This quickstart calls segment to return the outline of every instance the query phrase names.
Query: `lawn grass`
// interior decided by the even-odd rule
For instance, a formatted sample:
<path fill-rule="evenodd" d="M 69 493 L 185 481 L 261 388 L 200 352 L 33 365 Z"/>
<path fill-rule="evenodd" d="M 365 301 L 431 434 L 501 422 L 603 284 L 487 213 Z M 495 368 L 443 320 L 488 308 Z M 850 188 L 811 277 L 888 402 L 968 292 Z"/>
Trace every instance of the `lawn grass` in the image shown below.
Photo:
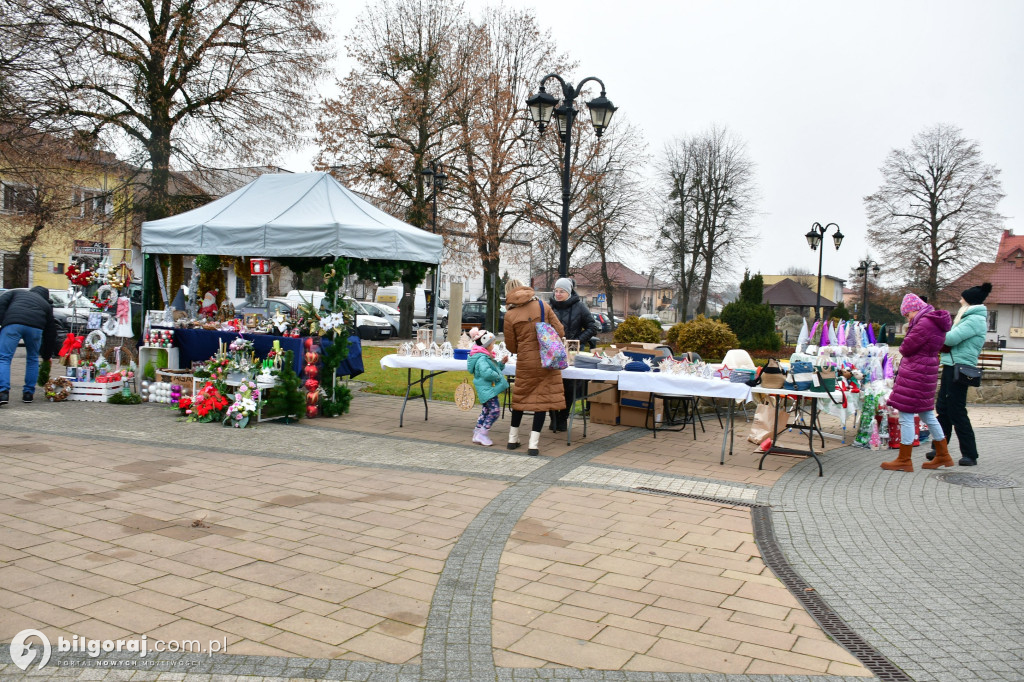
<path fill-rule="evenodd" d="M 362 351 L 364 373 L 358 376 L 355 380 L 368 382 L 368 386 L 363 390 L 369 393 L 404 396 L 407 388 L 408 370 L 404 369 L 382 368 L 380 364 L 381 357 L 396 353 L 396 348 L 374 346 L 363 346 Z M 467 372 L 447 372 L 433 378 L 433 399 L 450 402 L 454 402 L 454 392 L 457 386 L 465 380 L 472 381 L 472 375 Z M 414 379 L 419 376 L 418 370 L 412 370 Z"/>

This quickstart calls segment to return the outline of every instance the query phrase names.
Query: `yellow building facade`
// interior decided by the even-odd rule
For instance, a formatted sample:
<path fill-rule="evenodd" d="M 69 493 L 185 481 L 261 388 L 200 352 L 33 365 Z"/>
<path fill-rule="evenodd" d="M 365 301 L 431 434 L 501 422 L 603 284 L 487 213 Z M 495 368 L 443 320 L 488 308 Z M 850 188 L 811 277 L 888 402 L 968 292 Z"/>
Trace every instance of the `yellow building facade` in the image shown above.
<path fill-rule="evenodd" d="M 0 154 L 0 278 L 3 288 L 42 286 L 54 289 L 68 288 L 68 280 L 65 275 L 68 265 L 76 261 L 94 264 L 107 255 L 115 266 L 123 259 L 131 263 L 133 232 L 125 183 L 124 169 L 112 154 L 96 151 L 55 151 L 46 164 L 33 165 L 31 157 Z M 24 239 L 32 237 L 27 272 L 17 267 L 17 257 Z M 54 144 L 56 150 L 64 149 L 58 142 Z"/>

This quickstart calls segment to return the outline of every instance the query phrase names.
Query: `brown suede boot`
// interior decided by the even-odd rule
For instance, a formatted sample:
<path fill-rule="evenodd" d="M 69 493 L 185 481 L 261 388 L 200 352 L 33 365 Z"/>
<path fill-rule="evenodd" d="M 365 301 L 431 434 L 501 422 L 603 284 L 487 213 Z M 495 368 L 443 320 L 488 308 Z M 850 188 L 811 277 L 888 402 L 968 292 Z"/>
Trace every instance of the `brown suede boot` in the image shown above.
<path fill-rule="evenodd" d="M 950 467 L 954 466 L 955 462 L 949 453 L 947 441 L 945 439 L 934 441 L 936 455 L 933 460 L 926 462 L 922 465 L 922 469 L 935 469 L 943 466 Z"/>
<path fill-rule="evenodd" d="M 893 471 L 898 471 L 913 472 L 912 457 L 912 452 L 913 448 L 912 444 L 903 444 L 901 443 L 898 456 L 896 460 L 881 463 L 881 468 Z"/>

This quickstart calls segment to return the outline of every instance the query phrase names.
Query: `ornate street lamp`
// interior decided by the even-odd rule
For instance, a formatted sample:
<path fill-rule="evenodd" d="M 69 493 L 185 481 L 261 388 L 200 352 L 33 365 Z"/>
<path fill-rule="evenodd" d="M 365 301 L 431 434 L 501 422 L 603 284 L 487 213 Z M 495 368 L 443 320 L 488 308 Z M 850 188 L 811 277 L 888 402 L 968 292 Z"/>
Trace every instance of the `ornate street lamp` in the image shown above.
<path fill-rule="evenodd" d="M 617 109 L 606 96 L 605 86 L 601 80 L 595 77 L 586 77 L 575 87 L 557 74 L 551 73 L 540 79 L 539 92 L 525 100 L 532 120 L 536 125 L 540 133 L 543 133 L 554 115 L 560 138 L 564 146 L 564 157 L 561 181 L 562 191 L 562 208 L 560 245 L 559 276 L 564 278 L 568 273 L 568 247 L 569 209 L 571 182 L 571 161 L 572 127 L 578 113 L 574 103 L 586 82 L 595 81 L 601 85 L 600 96 L 591 100 L 587 104 L 596 133 L 599 138 L 610 124 L 612 116 Z M 545 90 L 545 82 L 552 77 L 561 85 L 562 93 L 561 102 Z"/>
<path fill-rule="evenodd" d="M 447 176 L 444 172 L 443 165 L 431 160 L 430 167 L 421 171 L 431 191 L 432 207 L 432 233 L 437 233 L 437 194 L 446 188 Z M 436 339 L 437 327 L 437 309 L 436 300 L 439 294 L 438 289 L 438 270 L 439 266 L 435 266 L 432 279 L 432 289 L 428 303 L 431 309 L 432 323 L 432 331 Z"/>
<path fill-rule="evenodd" d="M 863 276 L 862 307 L 862 319 L 865 324 L 870 322 L 867 299 L 868 291 L 868 276 L 869 270 L 877 277 L 880 271 L 880 266 L 876 261 L 869 259 L 861 260 L 856 270 L 858 274 Z"/>
<path fill-rule="evenodd" d="M 810 231 L 804 235 L 812 249 L 817 251 L 823 237 L 831 227 L 835 227 L 835 231 L 833 235 L 833 239 L 836 250 L 838 250 L 844 238 L 838 225 L 834 223 L 829 223 L 823 227 L 819 222 L 815 222 Z M 815 320 L 821 320 L 821 315 L 820 303 L 821 297 L 821 287 L 823 256 L 824 249 L 819 250 L 819 263 L 817 279 L 817 298 L 815 310 Z"/>

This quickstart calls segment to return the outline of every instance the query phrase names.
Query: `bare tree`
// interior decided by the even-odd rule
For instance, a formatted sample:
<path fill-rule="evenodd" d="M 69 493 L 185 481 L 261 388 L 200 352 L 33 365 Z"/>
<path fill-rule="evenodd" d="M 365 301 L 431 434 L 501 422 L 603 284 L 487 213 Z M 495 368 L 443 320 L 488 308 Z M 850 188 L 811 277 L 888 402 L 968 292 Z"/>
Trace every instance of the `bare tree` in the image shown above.
<path fill-rule="evenodd" d="M 664 156 L 659 168 L 660 179 L 667 192 L 667 197 L 663 203 L 659 235 L 661 244 L 670 256 L 671 270 L 670 278 L 676 289 L 676 305 L 678 320 L 685 321 L 689 312 L 691 295 L 694 290 L 702 260 L 700 223 L 697 219 L 696 207 L 693 203 L 690 186 L 694 172 L 693 161 L 686 142 L 678 139 L 665 147 Z"/>
<path fill-rule="evenodd" d="M 134 193 L 135 208 L 148 219 L 165 217 L 176 211 L 170 186 L 172 165 L 194 168 L 227 160 L 267 162 L 283 149 L 300 145 L 314 88 L 328 58 L 327 36 L 319 24 L 323 0 L 92 0 L 78 3 L 65 0 L 15 0 L 25 19 L 39 21 L 41 26 L 33 45 L 36 64 L 28 72 L 42 75 L 40 90 L 58 93 L 45 109 L 45 118 L 83 131 L 147 170 L 144 191 Z M 172 272 L 181 273 L 180 255 L 173 259 Z"/>
<path fill-rule="evenodd" d="M 674 259 L 680 262 L 675 280 L 687 288 L 680 292 L 687 302 L 696 293 L 697 301 L 695 312 L 699 314 L 706 312 L 711 287 L 729 273 L 729 258 L 743 249 L 752 238 L 749 222 L 754 212 L 755 193 L 753 164 L 746 156 L 745 145 L 723 128 L 713 127 L 706 132 L 679 140 L 667 149 L 662 174 L 667 184 L 667 193 L 673 205 L 663 226 L 663 237 L 675 250 Z M 685 315 L 685 307 L 680 312 Z"/>
<path fill-rule="evenodd" d="M 608 262 L 614 260 L 617 254 L 642 248 L 643 243 L 652 237 L 644 227 L 653 221 L 649 209 L 649 190 L 640 172 L 648 160 L 646 146 L 639 132 L 626 120 L 621 118 L 602 137 L 591 163 L 579 171 L 585 192 L 582 198 L 579 217 L 581 228 L 578 234 L 578 244 L 593 254 L 600 263 L 600 276 L 607 298 L 608 310 L 614 310 L 613 294 L 615 285 L 608 269 Z"/>
<path fill-rule="evenodd" d="M 452 0 L 424 3 L 417 0 L 382 0 L 366 9 L 347 40 L 349 56 L 357 66 L 339 83 L 340 95 L 325 102 L 317 125 L 321 150 L 319 163 L 404 211 L 407 222 L 418 227 L 429 227 L 431 219 L 423 171 L 433 161 L 445 160 L 454 152 L 452 104 L 460 89 L 457 43 L 471 32 L 461 4 Z M 412 297 L 402 297 L 400 336 L 411 336 Z M 406 289 L 420 284 L 402 278 Z"/>
<path fill-rule="evenodd" d="M 488 305 L 488 325 L 497 326 L 500 294 L 495 285 L 499 282 L 501 245 L 522 231 L 531 214 L 529 187 L 547 169 L 533 162 L 538 152 L 532 133 L 532 126 L 524 114 L 524 102 L 540 73 L 558 60 L 553 37 L 538 26 L 532 11 L 500 7 L 487 10 L 459 46 L 459 62 L 463 88 L 455 99 L 453 113 L 457 126 L 456 165 L 452 168 L 459 180 L 457 187 L 461 200 L 454 203 L 457 213 L 463 213 L 470 224 L 483 268 Z"/>
<path fill-rule="evenodd" d="M 933 300 L 944 285 L 970 268 L 981 258 L 993 254 L 1003 227 L 1004 217 L 997 212 L 998 203 L 1004 197 L 997 167 L 983 162 L 979 144 L 964 137 L 961 128 L 949 125 L 935 125 L 914 136 L 908 149 L 897 149 L 890 152 L 881 168 L 883 183 L 876 192 L 864 198 L 869 224 L 868 236 L 878 244 L 887 244 L 890 256 L 887 265 L 907 274 L 906 283 L 912 285 Z"/>
<path fill-rule="evenodd" d="M 321 0 L 97 0 L 71 3 L 64 0 L 24 0 L 25 10 L 46 21 L 50 38 L 60 35 L 60 42 L 43 44 L 55 51 L 44 56 L 57 62 L 53 72 L 65 96 L 53 113 L 65 117 L 94 136 L 110 136 L 109 148 L 126 147 L 137 152 L 149 169 L 148 218 L 162 217 L 168 213 L 168 186 L 172 161 L 199 167 L 215 159 L 268 160 L 285 148 L 300 144 L 314 83 L 324 70 L 326 36 L 320 25 Z"/>

